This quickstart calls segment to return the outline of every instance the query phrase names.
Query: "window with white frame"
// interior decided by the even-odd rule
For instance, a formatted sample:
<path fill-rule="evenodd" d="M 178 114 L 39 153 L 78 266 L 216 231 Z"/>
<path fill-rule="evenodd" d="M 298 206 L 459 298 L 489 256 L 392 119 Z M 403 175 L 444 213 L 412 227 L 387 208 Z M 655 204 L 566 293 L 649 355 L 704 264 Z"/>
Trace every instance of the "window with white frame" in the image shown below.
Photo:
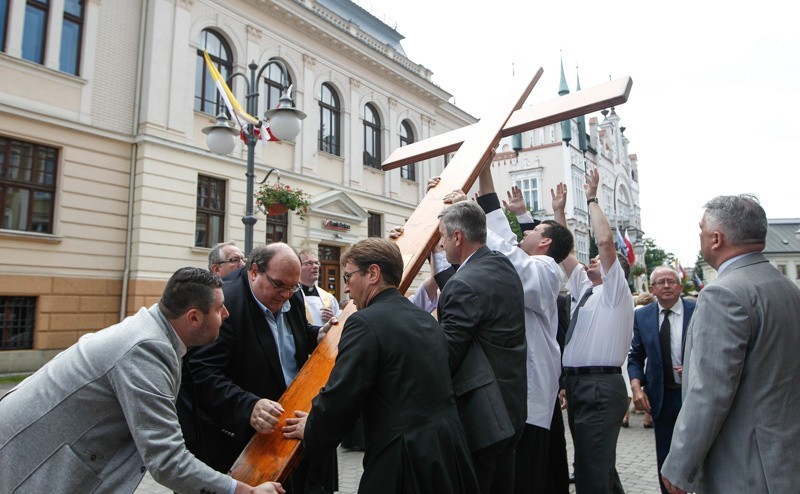
<path fill-rule="evenodd" d="M 375 107 L 368 102 L 364 107 L 364 118 L 363 122 L 364 128 L 364 141 L 363 164 L 369 167 L 380 169 L 381 161 L 381 120 Z"/>
<path fill-rule="evenodd" d="M 540 178 L 537 176 L 513 176 L 514 183 L 521 191 L 526 204 L 526 208 L 530 211 L 538 211 L 541 209 L 540 186 Z"/>
<path fill-rule="evenodd" d="M 216 115 L 226 110 L 224 103 L 220 96 L 212 76 L 205 62 L 204 51 L 208 53 L 209 57 L 223 79 L 227 79 L 232 72 L 233 64 L 232 51 L 222 35 L 211 29 L 204 29 L 200 34 L 198 45 L 196 63 L 194 109 L 212 115 Z"/>
<path fill-rule="evenodd" d="M 582 210 L 587 210 L 586 197 L 584 189 L 584 185 L 585 177 L 583 173 L 573 170 L 573 196 L 575 197 L 574 208 Z"/>
<path fill-rule="evenodd" d="M 22 40 L 13 40 L 21 43 L 21 58 L 37 64 L 51 64 L 50 60 L 57 60 L 58 65 L 50 68 L 74 75 L 79 75 L 81 60 L 86 2 L 82 0 L 64 0 L 60 2 L 52 2 L 48 0 L 25 0 L 17 3 L 24 7 L 21 35 Z M 12 2 L 8 0 L 0 0 L 0 47 L 4 51 L 9 42 L 6 38 L 8 32 L 9 14 Z M 60 39 L 48 39 L 49 26 L 61 24 Z"/>
<path fill-rule="evenodd" d="M 400 147 L 410 144 L 415 142 L 413 131 L 410 125 L 406 120 L 401 123 L 400 136 Z M 402 166 L 400 170 L 401 178 L 414 181 L 416 180 L 416 162 L 411 164 Z"/>

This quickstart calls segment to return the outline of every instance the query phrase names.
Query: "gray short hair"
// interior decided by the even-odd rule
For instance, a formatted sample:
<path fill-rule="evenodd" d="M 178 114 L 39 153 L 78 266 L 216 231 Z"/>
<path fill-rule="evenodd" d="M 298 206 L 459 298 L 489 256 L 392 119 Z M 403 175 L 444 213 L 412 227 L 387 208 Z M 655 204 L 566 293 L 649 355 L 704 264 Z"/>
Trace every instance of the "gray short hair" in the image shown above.
<path fill-rule="evenodd" d="M 667 271 L 674 275 L 676 279 L 680 282 L 681 278 L 677 271 L 673 268 L 669 266 L 663 265 L 665 266 L 659 266 L 654 269 L 651 273 L 649 279 L 651 286 L 655 280 L 655 277 L 658 271 Z"/>
<path fill-rule="evenodd" d="M 211 271 L 212 265 L 221 263 L 226 260 L 223 256 L 222 251 L 226 246 L 236 246 L 235 242 L 230 242 L 218 243 L 213 247 L 209 253 L 208 258 L 208 269 Z"/>
<path fill-rule="evenodd" d="M 457 229 L 461 231 L 467 243 L 485 243 L 487 234 L 486 219 L 484 211 L 474 201 L 463 201 L 454 204 L 446 208 L 439 217 L 446 233 L 451 236 Z"/>
<path fill-rule="evenodd" d="M 756 197 L 750 193 L 736 196 L 717 196 L 705 204 L 705 218 L 710 227 L 721 231 L 730 245 L 737 246 L 765 243 L 768 224 L 766 214 Z"/>

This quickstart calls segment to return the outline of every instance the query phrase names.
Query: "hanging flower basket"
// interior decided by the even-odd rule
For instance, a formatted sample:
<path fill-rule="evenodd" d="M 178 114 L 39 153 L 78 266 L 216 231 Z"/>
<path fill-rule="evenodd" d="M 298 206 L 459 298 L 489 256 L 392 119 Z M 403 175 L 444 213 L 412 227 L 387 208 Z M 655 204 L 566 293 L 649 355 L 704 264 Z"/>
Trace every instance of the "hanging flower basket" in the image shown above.
<path fill-rule="evenodd" d="M 267 214 L 275 216 L 284 214 L 288 211 L 288 207 L 286 205 L 278 203 L 273 203 L 267 211 Z"/>
<path fill-rule="evenodd" d="M 293 188 L 278 181 L 273 184 L 263 184 L 254 195 L 255 201 L 267 214 L 276 215 L 285 213 L 289 210 L 294 211 L 301 219 L 306 221 L 310 204 L 310 195 L 298 188 Z"/>

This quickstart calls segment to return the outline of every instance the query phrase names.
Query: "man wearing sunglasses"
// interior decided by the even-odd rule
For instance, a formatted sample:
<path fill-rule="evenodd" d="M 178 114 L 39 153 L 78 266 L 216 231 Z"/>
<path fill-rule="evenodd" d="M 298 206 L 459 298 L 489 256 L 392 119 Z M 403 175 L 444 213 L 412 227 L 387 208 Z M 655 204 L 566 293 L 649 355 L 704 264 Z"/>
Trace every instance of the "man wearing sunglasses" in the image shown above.
<path fill-rule="evenodd" d="M 209 465 L 221 472 L 227 472 L 255 433 L 272 434 L 284 409 L 276 401 L 292 382 L 318 341 L 337 320 L 334 316 L 322 327 L 309 325 L 302 300 L 296 292 L 300 289 L 301 262 L 298 254 L 284 242 L 254 247 L 244 269 L 223 287 L 227 309 L 231 315 L 222 325 L 218 339 L 210 344 L 193 350 L 187 356 L 193 386 L 182 386 L 183 404 L 194 402 L 194 414 L 182 413 L 182 420 L 197 420 L 198 442 L 187 441 L 190 450 Z M 286 487 L 289 492 L 302 493 L 306 467 L 302 463 Z M 333 456 L 324 475 L 315 473 L 315 478 L 323 477 L 324 492 L 332 492 L 336 482 Z"/>

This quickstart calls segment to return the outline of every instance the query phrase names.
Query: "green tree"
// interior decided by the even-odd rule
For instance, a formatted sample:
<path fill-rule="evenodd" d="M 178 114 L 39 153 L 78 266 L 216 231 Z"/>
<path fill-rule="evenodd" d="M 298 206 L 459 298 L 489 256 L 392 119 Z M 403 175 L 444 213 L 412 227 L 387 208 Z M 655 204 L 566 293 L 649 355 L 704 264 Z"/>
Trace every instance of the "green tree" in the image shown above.
<path fill-rule="evenodd" d="M 513 232 L 516 234 L 518 243 L 523 237 L 523 233 L 520 226 L 518 221 L 516 215 L 512 213 L 503 207 L 503 211 L 508 221 Z"/>
<path fill-rule="evenodd" d="M 648 274 L 658 267 L 666 264 L 670 264 L 675 260 L 675 256 L 671 253 L 667 252 L 656 244 L 655 240 L 648 237 L 643 237 L 642 241 L 645 248 L 645 264 Z"/>

